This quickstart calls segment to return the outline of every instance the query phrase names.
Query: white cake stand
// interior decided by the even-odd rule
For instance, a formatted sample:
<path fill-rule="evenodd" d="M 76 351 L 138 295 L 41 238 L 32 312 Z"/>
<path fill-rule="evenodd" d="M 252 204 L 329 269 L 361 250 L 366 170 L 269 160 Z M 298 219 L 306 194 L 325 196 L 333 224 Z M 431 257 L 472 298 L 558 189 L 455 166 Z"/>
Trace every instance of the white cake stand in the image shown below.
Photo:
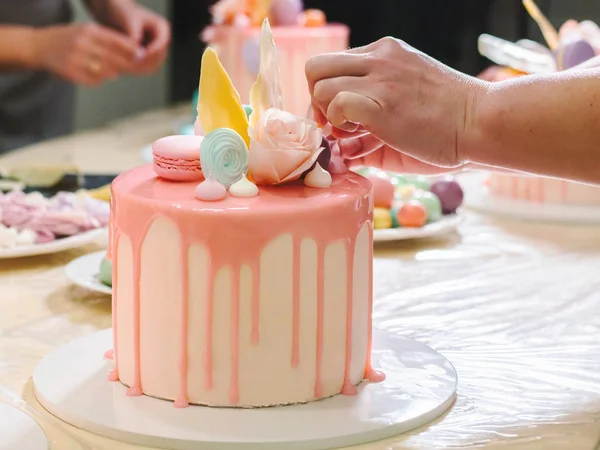
<path fill-rule="evenodd" d="M 24 412 L 6 403 L 0 402 L 0 450 L 48 450 L 48 443 L 45 434 L 37 422 Z"/>
<path fill-rule="evenodd" d="M 34 372 L 33 379 L 36 397 L 47 410 L 61 419 L 79 428 L 114 439 L 147 446 L 171 449 L 251 450 L 324 449 L 344 447 L 382 439 L 422 426 L 443 414 L 454 403 L 457 383 L 457 372 L 446 358 L 425 345 L 381 331 L 374 331 L 373 365 L 386 373 L 387 378 L 383 383 L 361 385 L 358 396 L 339 396 L 303 405 L 256 409 L 213 408 L 194 406 L 177 410 L 171 402 L 145 397 L 126 397 L 124 385 L 109 382 L 106 377 L 113 363 L 103 360 L 103 353 L 112 346 L 112 332 L 105 330 L 65 345 L 43 359 Z"/>

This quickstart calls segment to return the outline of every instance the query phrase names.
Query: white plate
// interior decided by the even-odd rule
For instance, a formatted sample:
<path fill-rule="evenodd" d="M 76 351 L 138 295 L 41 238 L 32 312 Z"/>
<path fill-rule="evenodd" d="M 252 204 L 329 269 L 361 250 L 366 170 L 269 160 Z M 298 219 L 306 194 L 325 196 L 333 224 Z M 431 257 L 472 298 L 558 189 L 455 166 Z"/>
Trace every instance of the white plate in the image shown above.
<path fill-rule="evenodd" d="M 16 247 L 9 249 L 0 249 L 0 259 L 42 255 L 55 253 L 80 247 L 95 241 L 107 235 L 107 228 L 99 228 L 76 235 L 55 240 L 47 243 Z"/>
<path fill-rule="evenodd" d="M 106 251 L 102 251 L 82 256 L 70 262 L 65 268 L 65 272 L 68 278 L 75 284 L 90 290 L 106 294 L 112 294 L 112 289 L 101 282 L 98 277 L 101 262 L 106 255 Z"/>
<path fill-rule="evenodd" d="M 456 230 L 462 219 L 462 215 L 447 215 L 449 216 L 444 216 L 438 221 L 420 228 L 404 228 L 382 229 L 374 230 L 374 242 L 384 242 L 405 240 L 414 239 L 428 238 L 440 236 Z"/>
<path fill-rule="evenodd" d="M 0 402 L 0 450 L 48 450 L 48 443 L 45 434 L 37 422 L 24 412 L 6 403 Z"/>
<path fill-rule="evenodd" d="M 42 360 L 34 371 L 33 381 L 36 398 L 50 413 L 79 428 L 116 440 L 149 447 L 182 450 L 200 449 L 211 450 L 318 450 L 345 447 L 383 439 L 423 426 L 443 414 L 454 402 L 458 379 L 455 369 L 445 357 L 423 344 L 382 330 L 373 330 L 373 366 L 386 372 L 386 380 L 381 383 L 362 383 L 356 396 L 339 395 L 325 400 L 298 405 L 257 409 L 212 408 L 198 406 L 176 409 L 171 402 L 146 396 L 128 397 L 124 384 L 108 381 L 108 374 L 114 362 L 102 359 L 105 352 L 112 347 L 112 330 L 108 329 L 79 339 L 57 349 Z"/>
<path fill-rule="evenodd" d="M 153 163 L 153 159 L 152 144 L 148 144 L 150 145 L 147 145 L 141 149 L 141 156 L 142 160 L 146 163 Z"/>

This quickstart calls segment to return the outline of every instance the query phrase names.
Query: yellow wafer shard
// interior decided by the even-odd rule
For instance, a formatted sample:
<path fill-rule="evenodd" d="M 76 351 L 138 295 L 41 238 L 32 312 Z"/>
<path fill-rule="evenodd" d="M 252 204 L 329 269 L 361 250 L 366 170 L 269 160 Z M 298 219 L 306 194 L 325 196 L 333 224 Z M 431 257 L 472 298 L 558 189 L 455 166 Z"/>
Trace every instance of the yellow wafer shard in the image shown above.
<path fill-rule="evenodd" d="M 226 71 L 222 65 L 215 51 L 208 47 L 203 54 L 202 61 L 199 88 L 199 96 L 197 108 L 199 120 L 203 130 L 207 134 L 218 128 L 228 128 L 237 132 L 249 147 L 250 141 L 248 130 L 248 120 L 239 95 Z"/>

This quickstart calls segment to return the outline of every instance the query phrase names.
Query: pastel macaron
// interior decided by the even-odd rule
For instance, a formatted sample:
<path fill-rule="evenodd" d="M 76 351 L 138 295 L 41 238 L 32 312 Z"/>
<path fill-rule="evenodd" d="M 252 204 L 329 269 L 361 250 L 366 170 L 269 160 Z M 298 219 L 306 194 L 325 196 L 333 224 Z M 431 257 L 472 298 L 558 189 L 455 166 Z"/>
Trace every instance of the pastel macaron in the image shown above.
<path fill-rule="evenodd" d="M 203 179 L 203 175 L 200 163 L 200 146 L 204 137 L 193 135 L 174 135 L 162 138 L 155 141 L 152 147 L 154 164 L 153 165 L 155 172 L 159 177 L 174 181 L 194 181 Z"/>

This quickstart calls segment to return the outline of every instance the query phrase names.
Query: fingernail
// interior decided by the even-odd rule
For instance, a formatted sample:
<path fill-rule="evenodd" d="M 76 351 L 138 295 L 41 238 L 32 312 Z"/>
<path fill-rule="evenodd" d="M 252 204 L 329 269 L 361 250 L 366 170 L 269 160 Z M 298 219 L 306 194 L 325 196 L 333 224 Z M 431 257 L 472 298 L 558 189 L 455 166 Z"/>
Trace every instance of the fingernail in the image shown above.
<path fill-rule="evenodd" d="M 361 151 L 362 146 L 359 139 L 348 138 L 346 139 L 340 139 L 339 141 L 340 153 L 347 157 L 351 157 Z"/>
<path fill-rule="evenodd" d="M 142 61 L 144 58 L 146 54 L 146 49 L 143 47 L 139 47 L 136 52 L 135 57 L 135 61 L 138 62 Z"/>

